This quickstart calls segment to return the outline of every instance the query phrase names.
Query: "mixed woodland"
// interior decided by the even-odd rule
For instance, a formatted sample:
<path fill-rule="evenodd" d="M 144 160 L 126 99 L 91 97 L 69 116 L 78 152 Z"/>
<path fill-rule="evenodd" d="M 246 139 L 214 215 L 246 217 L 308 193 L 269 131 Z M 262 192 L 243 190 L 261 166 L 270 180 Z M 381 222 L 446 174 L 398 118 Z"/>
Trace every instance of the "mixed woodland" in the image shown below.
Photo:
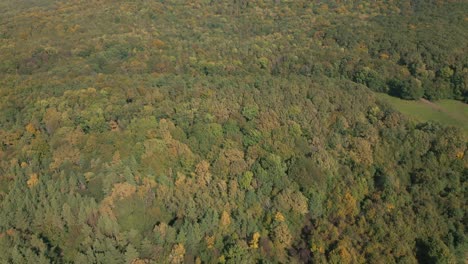
<path fill-rule="evenodd" d="M 259 0 L 159 0 L 60 0 L 0 0 L 0 263 L 465 263 L 468 250 L 468 141 L 461 129 L 432 122 L 421 123 L 412 121 L 375 96 L 376 91 L 409 100 L 453 99 L 468 103 L 468 2 L 459 0 L 315 1 Z"/>

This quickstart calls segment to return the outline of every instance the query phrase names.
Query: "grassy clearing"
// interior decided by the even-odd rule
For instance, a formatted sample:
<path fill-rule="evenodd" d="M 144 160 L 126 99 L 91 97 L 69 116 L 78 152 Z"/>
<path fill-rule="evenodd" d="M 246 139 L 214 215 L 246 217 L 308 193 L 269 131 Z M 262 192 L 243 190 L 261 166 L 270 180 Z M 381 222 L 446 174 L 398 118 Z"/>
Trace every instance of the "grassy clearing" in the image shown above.
<path fill-rule="evenodd" d="M 430 102 L 422 100 L 414 101 L 403 100 L 398 98 L 387 95 L 388 94 L 377 93 L 377 97 L 382 100 L 387 102 L 400 112 L 415 120 L 423 122 L 428 121 L 435 121 L 443 124 L 462 128 L 466 135 L 468 135 L 468 105 L 456 100 L 442 100 L 435 102 Z"/>

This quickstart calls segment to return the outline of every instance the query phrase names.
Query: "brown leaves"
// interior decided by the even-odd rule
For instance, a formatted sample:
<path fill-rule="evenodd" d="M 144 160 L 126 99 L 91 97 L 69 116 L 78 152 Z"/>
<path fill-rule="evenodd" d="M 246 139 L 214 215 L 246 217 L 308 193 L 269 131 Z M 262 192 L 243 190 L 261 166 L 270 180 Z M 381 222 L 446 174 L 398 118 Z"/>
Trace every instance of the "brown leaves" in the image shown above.
<path fill-rule="evenodd" d="M 195 171 L 197 176 L 198 183 L 201 185 L 206 186 L 211 180 L 211 174 L 209 170 L 210 165 L 207 161 L 203 160 L 201 162 L 197 164 Z"/>
<path fill-rule="evenodd" d="M 280 127 L 279 117 L 278 116 L 274 111 L 270 110 L 263 112 L 259 115 L 259 129 L 262 131 L 270 131 L 272 130 Z"/>

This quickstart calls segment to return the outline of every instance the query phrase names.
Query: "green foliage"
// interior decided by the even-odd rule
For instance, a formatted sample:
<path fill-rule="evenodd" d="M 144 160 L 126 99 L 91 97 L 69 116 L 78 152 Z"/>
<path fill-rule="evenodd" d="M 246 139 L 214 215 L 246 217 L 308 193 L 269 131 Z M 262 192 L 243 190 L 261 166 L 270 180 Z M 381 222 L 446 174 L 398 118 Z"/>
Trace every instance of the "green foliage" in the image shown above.
<path fill-rule="evenodd" d="M 296 1 L 61 1 L 37 0 L 29 1 L 0 1 L 0 99 L 0 263 L 417 263 L 462 263 L 466 258 L 467 136 L 452 126 L 466 127 L 467 107 L 460 101 L 468 99 L 466 67 L 467 4 L 462 1 Z M 393 94 L 408 101 L 373 91 Z M 432 100 L 450 98 L 432 103 L 420 97 Z"/>
<path fill-rule="evenodd" d="M 390 81 L 389 84 L 390 94 L 394 96 L 409 100 L 415 100 L 419 99 L 423 96 L 424 92 L 419 82 L 412 78 L 411 78 L 407 80 L 399 80 L 395 79 Z"/>
<path fill-rule="evenodd" d="M 254 105 L 255 106 L 248 106 L 244 107 L 242 111 L 242 115 L 248 120 L 252 120 L 256 118 L 258 114 L 258 106 Z"/>
<path fill-rule="evenodd" d="M 366 67 L 354 73 L 353 81 L 363 84 L 370 88 L 372 90 L 378 92 L 382 92 L 386 93 L 389 89 L 386 84 L 384 80 L 377 72 Z"/>
<path fill-rule="evenodd" d="M 439 122 L 443 124 L 461 128 L 466 133 L 468 133 L 468 110 L 465 104 L 461 102 L 453 100 L 443 100 L 435 102 L 419 101 L 408 101 L 382 94 L 376 95 L 383 101 L 389 104 L 396 109 L 407 116 L 420 122 L 426 122 L 428 121 Z"/>
<path fill-rule="evenodd" d="M 239 177 L 239 182 L 240 186 L 244 188 L 245 189 L 249 188 L 251 185 L 252 179 L 253 181 L 253 176 L 254 176 L 252 172 L 248 171 Z"/>
<path fill-rule="evenodd" d="M 130 264 L 139 257 L 139 253 L 138 252 L 132 244 L 129 244 L 126 249 L 125 256 L 125 263 L 130 263 Z"/>

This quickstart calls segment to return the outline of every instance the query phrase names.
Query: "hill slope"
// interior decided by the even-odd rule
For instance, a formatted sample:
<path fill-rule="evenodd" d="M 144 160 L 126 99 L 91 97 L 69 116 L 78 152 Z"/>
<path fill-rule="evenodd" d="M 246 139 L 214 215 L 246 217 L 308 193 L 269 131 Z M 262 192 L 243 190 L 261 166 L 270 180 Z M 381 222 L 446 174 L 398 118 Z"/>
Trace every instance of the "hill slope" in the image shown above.
<path fill-rule="evenodd" d="M 0 99 L 0 253 L 1 263 L 277 263 L 445 263 L 462 262 L 466 256 L 467 141 L 459 129 L 432 123 L 414 123 L 378 99 L 371 90 L 401 92 L 400 96 L 417 95 L 421 91 L 405 90 L 408 84 L 418 84 L 426 98 L 466 98 L 466 29 L 462 11 L 468 6 L 462 1 L 439 1 L 435 4 L 425 4 L 421 1 L 394 1 L 390 2 L 332 1 L 327 5 L 312 1 L 223 1 L 37 1 L 0 2 Z M 424 25 L 437 25 L 454 34 L 442 46 L 442 37 L 425 42 L 428 32 Z M 406 42 L 395 30 L 403 24 L 408 28 Z"/>

